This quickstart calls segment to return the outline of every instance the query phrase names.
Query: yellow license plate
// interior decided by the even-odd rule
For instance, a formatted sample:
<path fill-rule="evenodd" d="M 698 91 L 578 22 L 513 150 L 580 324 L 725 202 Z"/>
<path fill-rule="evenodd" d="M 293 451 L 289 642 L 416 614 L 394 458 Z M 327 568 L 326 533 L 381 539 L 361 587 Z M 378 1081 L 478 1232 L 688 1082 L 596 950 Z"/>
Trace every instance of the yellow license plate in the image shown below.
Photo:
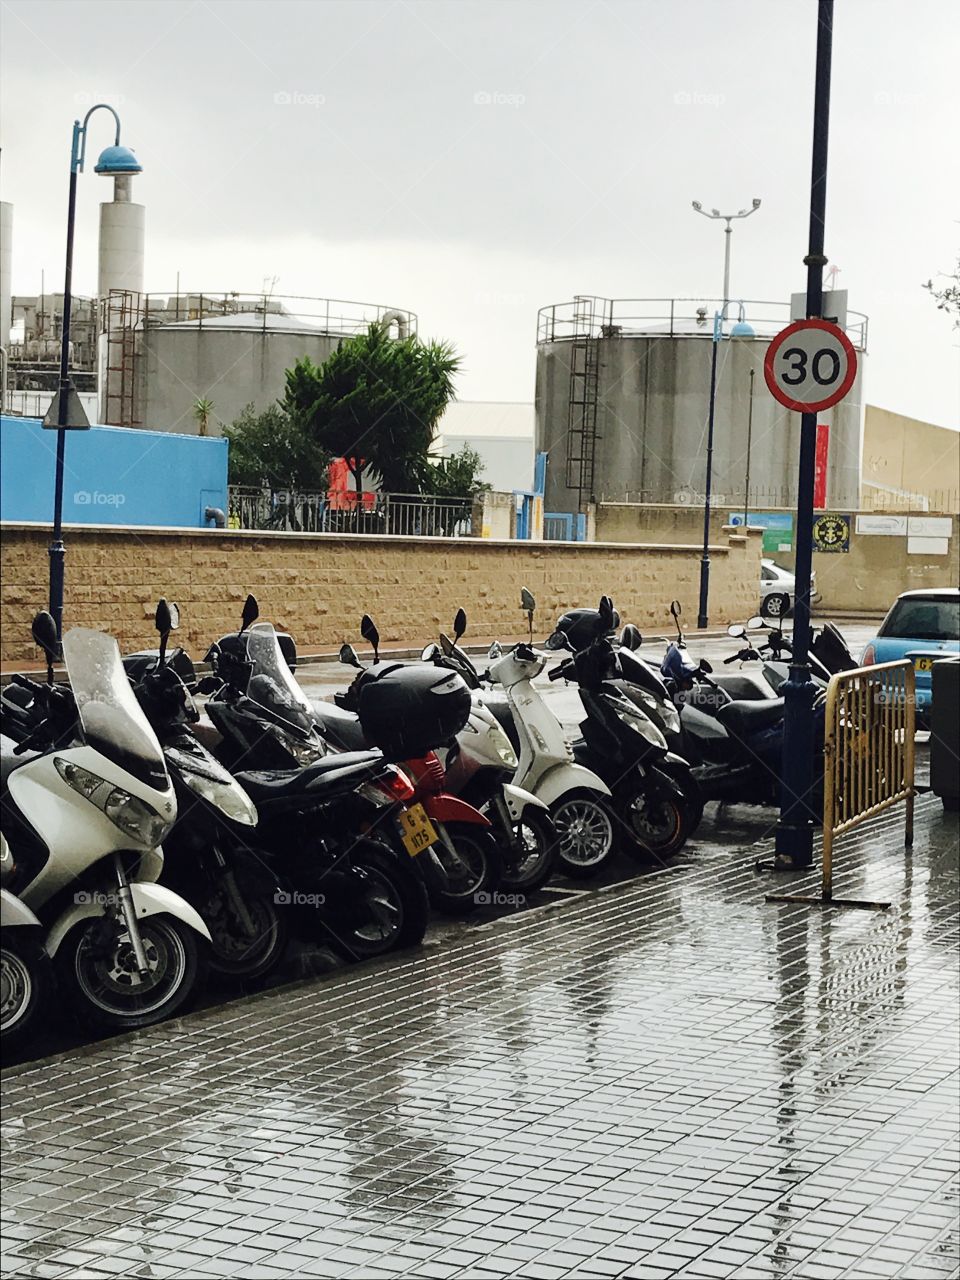
<path fill-rule="evenodd" d="M 438 834 L 422 805 L 414 804 L 401 813 L 398 820 L 401 835 L 405 848 L 412 858 L 439 840 Z"/>
<path fill-rule="evenodd" d="M 916 671 L 930 671 L 935 660 L 933 656 L 914 657 L 914 666 Z"/>

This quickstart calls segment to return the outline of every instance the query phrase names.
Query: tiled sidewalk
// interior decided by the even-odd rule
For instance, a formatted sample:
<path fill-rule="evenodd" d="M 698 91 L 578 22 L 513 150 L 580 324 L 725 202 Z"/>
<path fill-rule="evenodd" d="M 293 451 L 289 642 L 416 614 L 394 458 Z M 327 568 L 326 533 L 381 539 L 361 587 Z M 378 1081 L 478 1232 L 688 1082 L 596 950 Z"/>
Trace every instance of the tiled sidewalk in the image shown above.
<path fill-rule="evenodd" d="M 681 866 L 566 903 L 548 912 L 520 914 L 419 954 L 271 993 L 10 1072 L 4 1079 L 4 1276 L 286 1276 L 552 1277 L 910 1277 L 957 1276 L 957 826 L 930 796 L 919 802 L 915 853 L 903 855 L 900 811 L 841 841 L 837 894 L 892 898 L 888 913 L 767 905 L 749 853 L 701 846 Z"/>

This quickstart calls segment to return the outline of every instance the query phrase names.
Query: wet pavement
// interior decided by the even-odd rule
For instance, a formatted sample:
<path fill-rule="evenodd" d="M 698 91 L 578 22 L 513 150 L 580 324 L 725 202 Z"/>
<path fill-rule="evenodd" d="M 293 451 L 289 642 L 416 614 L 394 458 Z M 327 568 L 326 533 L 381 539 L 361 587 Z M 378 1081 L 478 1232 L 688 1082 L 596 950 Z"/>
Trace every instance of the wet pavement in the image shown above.
<path fill-rule="evenodd" d="M 439 938 L 424 950 L 195 1013 L 186 1019 L 12 1069 L 3 1079 L 4 1276 L 436 1277 L 799 1277 L 945 1277 L 959 1275 L 957 1155 L 958 1098 L 957 823 L 930 795 L 918 801 L 917 846 L 905 856 L 898 808 L 839 842 L 837 895 L 892 901 L 887 912 L 766 904 L 770 881 L 755 874 L 748 817 L 739 848 L 701 840 L 672 867 Z"/>

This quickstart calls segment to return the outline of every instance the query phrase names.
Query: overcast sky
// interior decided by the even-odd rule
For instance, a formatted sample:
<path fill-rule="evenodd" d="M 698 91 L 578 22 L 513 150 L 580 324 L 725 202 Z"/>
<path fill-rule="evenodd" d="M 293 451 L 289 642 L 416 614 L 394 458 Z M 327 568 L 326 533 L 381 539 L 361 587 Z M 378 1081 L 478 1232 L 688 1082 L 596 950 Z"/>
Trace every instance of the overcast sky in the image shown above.
<path fill-rule="evenodd" d="M 691 198 L 730 212 L 760 196 L 764 205 L 734 231 L 732 297 L 781 300 L 804 285 L 816 16 L 816 0 L 466 0 L 232 1 L 3 2 L 2 193 L 14 206 L 14 292 L 61 289 L 66 195 L 72 119 L 101 98 L 118 107 L 125 141 L 145 165 L 133 193 L 147 208 L 146 288 L 205 290 L 257 291 L 276 276 L 275 292 L 385 302 L 417 311 L 422 335 L 451 338 L 465 354 L 461 399 L 532 400 L 537 309 L 582 293 L 624 298 L 720 295 L 723 230 L 691 211 Z M 954 0 L 837 0 L 826 249 L 854 308 L 870 315 L 867 401 L 951 427 L 960 423 L 960 339 L 920 286 L 955 261 L 960 229 L 959 115 L 960 5 Z M 75 284 L 80 293 L 96 288 L 96 204 L 109 194 L 90 163 L 81 181 Z M 90 157 L 113 139 L 103 113 L 91 124 Z"/>

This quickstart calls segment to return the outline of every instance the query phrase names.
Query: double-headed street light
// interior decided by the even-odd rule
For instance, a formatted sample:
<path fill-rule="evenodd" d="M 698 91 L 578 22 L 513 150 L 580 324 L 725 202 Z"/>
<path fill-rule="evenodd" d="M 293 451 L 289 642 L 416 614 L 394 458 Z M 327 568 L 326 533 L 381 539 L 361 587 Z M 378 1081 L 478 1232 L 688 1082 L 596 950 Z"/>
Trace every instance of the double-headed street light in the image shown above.
<path fill-rule="evenodd" d="M 732 230 L 732 221 L 750 216 L 759 209 L 762 200 L 754 198 L 750 209 L 742 209 L 731 215 L 722 215 L 718 209 L 705 210 L 699 201 L 692 201 L 693 209 L 707 218 L 725 221 L 725 241 L 722 309 L 715 317 L 712 346 L 708 418 L 708 430 L 705 485 L 704 494 L 704 523 L 700 573 L 699 605 L 697 625 L 699 629 L 706 629 L 709 621 L 708 607 L 710 563 L 709 548 L 716 393 L 717 357 L 719 343 L 723 336 L 729 297 L 729 288 Z"/>
<path fill-rule="evenodd" d="M 72 272 L 76 201 L 77 177 L 84 167 L 88 124 L 93 113 L 101 108 L 111 113 L 115 122 L 115 142 L 101 153 L 93 171 L 107 177 L 131 176 L 143 171 L 132 150 L 120 144 L 120 121 L 116 111 L 106 103 L 99 103 L 90 108 L 82 122 L 76 120 L 73 127 L 68 205 L 66 256 L 58 395 L 47 416 L 46 425 L 55 426 L 58 432 L 57 441 L 53 533 L 49 550 L 50 564 L 49 587 L 50 611 L 56 623 L 58 637 L 62 636 L 65 549 L 62 534 L 62 517 L 66 429 L 87 425 L 82 414 L 79 421 L 71 422 L 71 403 L 76 397 L 69 371 L 70 328 L 72 297 Z"/>

